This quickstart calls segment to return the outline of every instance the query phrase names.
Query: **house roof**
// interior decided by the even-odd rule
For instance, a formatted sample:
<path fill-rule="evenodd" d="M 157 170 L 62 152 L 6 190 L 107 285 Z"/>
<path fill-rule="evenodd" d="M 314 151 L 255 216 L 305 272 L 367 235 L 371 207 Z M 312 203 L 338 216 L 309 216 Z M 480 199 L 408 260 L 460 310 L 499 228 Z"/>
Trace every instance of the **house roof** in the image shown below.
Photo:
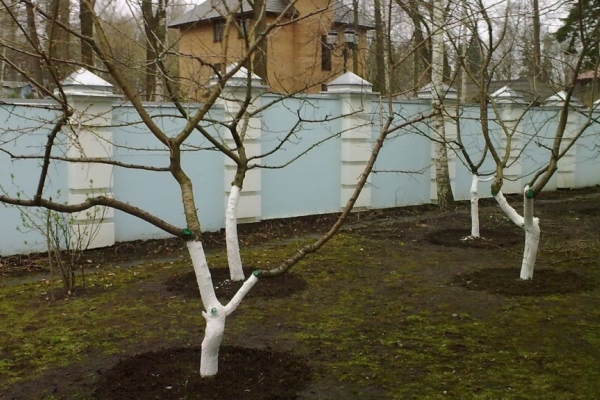
<path fill-rule="evenodd" d="M 243 14 L 252 13 L 252 7 L 247 0 L 242 0 L 241 5 L 239 0 L 205 0 L 205 1 L 174 21 L 168 25 L 172 28 L 178 28 L 201 21 L 223 18 L 229 12 L 226 10 L 239 9 L 238 14 Z M 287 1 L 283 0 L 266 0 L 266 13 L 282 13 L 288 5 Z"/>
<path fill-rule="evenodd" d="M 553 89 L 546 85 L 538 82 L 536 89 L 534 91 L 532 82 L 527 78 L 518 78 L 520 79 L 508 80 L 495 80 L 491 82 L 488 89 L 489 93 L 493 93 L 506 86 L 512 91 L 521 96 L 527 103 L 534 101 L 541 102 L 556 93 Z M 477 102 L 479 94 L 479 87 L 474 83 L 470 81 L 467 85 L 467 93 L 466 100 L 469 102 Z"/>
<path fill-rule="evenodd" d="M 252 13 L 252 8 L 248 0 L 241 0 L 241 7 L 240 0 L 205 0 L 204 2 L 168 25 L 172 28 L 180 28 L 202 21 L 222 18 L 227 14 L 227 10 L 239 9 L 237 14 L 240 15 Z M 352 10 L 340 1 L 333 2 L 334 14 L 334 23 L 346 25 L 352 25 L 354 20 Z M 282 13 L 287 7 L 289 3 L 288 0 L 266 0 L 266 12 L 278 14 Z M 372 22 L 364 13 L 359 13 L 359 26 L 369 29 L 375 28 Z M 293 15 L 297 11 L 292 7 L 289 13 Z"/>
<path fill-rule="evenodd" d="M 354 25 L 354 14 L 352 9 L 344 4 L 340 1 L 336 1 L 333 3 L 334 11 L 334 23 L 345 25 Z M 363 12 L 359 10 L 358 17 L 358 25 L 363 28 L 370 29 L 374 29 L 375 27 L 374 23 L 370 17 Z"/>
<path fill-rule="evenodd" d="M 589 70 L 582 73 L 577 76 L 577 80 L 579 81 L 584 80 L 597 79 L 595 78 L 600 77 L 600 68 L 596 69 L 598 70 Z"/>

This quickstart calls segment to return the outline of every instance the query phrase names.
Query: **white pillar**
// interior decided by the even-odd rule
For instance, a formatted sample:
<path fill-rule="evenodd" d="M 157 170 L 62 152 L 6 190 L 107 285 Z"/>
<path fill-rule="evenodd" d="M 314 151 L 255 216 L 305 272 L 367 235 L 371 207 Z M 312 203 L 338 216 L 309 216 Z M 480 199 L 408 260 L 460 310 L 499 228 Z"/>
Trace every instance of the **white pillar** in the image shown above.
<path fill-rule="evenodd" d="M 261 170 L 257 168 L 247 172 L 245 178 L 239 201 L 237 212 L 238 222 L 253 222 L 261 220 Z M 224 109 L 223 123 L 228 123 L 236 116 L 247 95 L 248 77 L 248 71 L 243 67 L 227 82 L 217 103 L 223 105 Z M 247 120 L 247 128 L 244 139 L 244 146 L 248 157 L 261 154 L 261 145 L 260 141 L 262 129 L 262 122 L 260 116 L 256 115 Z M 262 85 L 260 77 L 252 73 L 251 80 L 251 90 L 252 102 L 246 110 L 251 113 L 260 108 L 260 95 L 266 90 L 266 86 Z M 224 184 L 225 191 L 224 196 L 224 201 L 227 205 L 237 166 L 229 157 L 224 156 L 225 173 Z M 224 137 L 226 145 L 232 149 L 236 147 L 230 132 L 226 129 Z M 214 80 L 211 84 L 217 84 Z M 229 70 L 234 66 L 229 66 Z"/>
<path fill-rule="evenodd" d="M 119 97 L 112 92 L 112 85 L 94 74 L 82 68 L 65 79 L 62 86 L 68 102 L 73 111 L 69 124 L 63 130 L 70 139 L 70 144 L 67 153 L 68 157 L 83 159 L 89 158 L 109 160 L 113 156 L 112 117 L 112 103 Z M 89 196 L 112 196 L 113 180 L 113 165 L 97 163 L 72 163 L 68 163 L 68 204 L 82 203 Z M 72 230 L 73 235 L 72 244 L 87 248 L 95 248 L 109 246 L 115 244 L 115 232 L 112 220 L 114 212 L 112 208 L 102 207 L 96 207 L 73 215 Z"/>
<path fill-rule="evenodd" d="M 453 193 L 456 193 L 456 153 L 457 147 L 452 145 L 452 141 L 457 139 L 457 127 L 456 120 L 445 114 L 444 116 L 445 138 L 447 143 L 448 165 L 448 170 L 450 179 L 450 183 Z M 435 166 L 439 155 L 437 149 L 438 143 L 433 140 L 430 143 L 430 199 L 432 203 L 437 203 L 437 187 L 436 170 Z M 455 89 L 444 84 L 443 87 L 444 92 L 441 97 L 444 104 L 444 110 L 456 108 L 457 92 Z M 417 98 L 433 101 L 433 85 L 430 83 L 421 88 L 417 93 Z M 437 139 L 437 134 L 434 129 L 430 129 L 429 134 L 433 139 Z"/>
<path fill-rule="evenodd" d="M 327 84 L 327 92 L 338 94 L 341 102 L 341 113 L 343 117 L 341 121 L 341 199 L 340 206 L 342 210 L 352 195 L 365 168 L 371 155 L 373 146 L 372 117 L 372 103 L 376 95 L 372 90 L 372 84 L 368 82 L 351 72 L 348 72 Z M 371 204 L 371 189 L 369 185 L 370 177 L 369 177 L 355 204 L 355 208 L 369 208 Z"/>
<path fill-rule="evenodd" d="M 502 192 L 506 194 L 513 193 L 522 193 L 523 187 L 522 179 L 523 173 L 523 169 L 521 161 L 523 145 L 523 138 L 519 130 L 519 122 L 521 117 L 525 110 L 526 103 L 521 95 L 506 86 L 489 95 L 492 101 L 494 101 L 498 110 L 498 122 L 503 124 L 508 134 L 512 135 L 510 147 L 510 153 L 507 165 L 504 170 L 504 180 L 502 188 Z M 503 145 L 498 154 L 502 159 L 505 150 L 508 144 L 507 139 L 506 132 L 500 128 L 500 143 Z"/>
<path fill-rule="evenodd" d="M 557 176 L 557 189 L 568 189 L 576 187 L 576 165 L 577 148 L 574 144 L 562 158 L 558 160 L 556 176 Z M 563 138 L 563 145 L 570 143 L 577 134 L 581 128 L 582 121 L 585 117 L 580 114 L 577 109 L 582 110 L 585 106 L 581 101 L 572 97 L 569 105 L 575 109 L 569 111 L 564 133 Z M 547 99 L 544 106 L 556 108 L 558 114 L 565 104 L 566 93 L 563 91 Z"/>

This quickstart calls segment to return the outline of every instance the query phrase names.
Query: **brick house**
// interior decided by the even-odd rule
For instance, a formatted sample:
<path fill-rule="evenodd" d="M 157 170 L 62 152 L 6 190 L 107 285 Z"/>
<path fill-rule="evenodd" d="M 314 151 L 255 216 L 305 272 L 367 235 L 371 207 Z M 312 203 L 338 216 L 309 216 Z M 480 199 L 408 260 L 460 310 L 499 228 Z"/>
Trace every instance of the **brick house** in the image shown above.
<path fill-rule="evenodd" d="M 314 93 L 322 90 L 322 85 L 342 73 L 345 65 L 352 71 L 354 53 L 358 59 L 358 75 L 365 77 L 367 60 L 367 33 L 374 26 L 361 12 L 357 25 L 359 30 L 353 31 L 354 24 L 353 11 L 340 1 L 328 0 L 298 0 L 290 6 L 288 0 L 266 0 L 266 24 L 273 24 L 277 17 L 283 15 L 280 25 L 269 34 L 266 46 L 266 77 L 261 77 L 271 91 L 281 93 L 305 92 Z M 183 55 L 179 64 L 183 92 L 197 99 L 204 91 L 201 85 L 206 84 L 215 71 L 208 64 L 218 67 L 238 62 L 244 53 L 244 37 L 249 34 L 254 24 L 252 8 L 247 0 L 207 0 L 189 12 L 170 23 L 168 27 L 180 30 L 179 52 Z M 356 41 L 355 50 L 349 49 L 343 41 L 349 32 Z M 235 17 L 226 25 L 227 10 L 236 10 Z M 337 44 L 331 44 L 333 38 L 337 38 Z"/>

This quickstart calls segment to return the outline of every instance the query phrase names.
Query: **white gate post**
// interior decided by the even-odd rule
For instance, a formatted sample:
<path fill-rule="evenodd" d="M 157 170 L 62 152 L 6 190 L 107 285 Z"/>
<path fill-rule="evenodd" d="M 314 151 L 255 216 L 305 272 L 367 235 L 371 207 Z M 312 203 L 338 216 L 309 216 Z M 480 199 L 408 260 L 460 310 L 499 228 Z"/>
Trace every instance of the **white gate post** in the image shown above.
<path fill-rule="evenodd" d="M 451 145 L 451 142 L 457 138 L 457 128 L 456 121 L 446 113 L 444 115 L 445 139 L 447 144 L 448 164 L 448 171 L 450 179 L 451 191 L 456 194 L 456 154 L 455 152 L 456 148 Z M 431 139 L 430 144 L 430 158 L 431 162 L 430 175 L 430 199 L 432 203 L 437 203 L 437 192 L 436 165 L 438 156 L 437 143 Z M 442 97 L 445 110 L 456 107 L 456 103 L 458 100 L 456 89 L 444 84 Z M 430 83 L 418 90 L 417 94 L 417 98 L 433 101 L 433 85 Z M 437 133 L 431 129 L 430 133 L 431 137 L 436 138 Z"/>
<path fill-rule="evenodd" d="M 94 74 L 82 68 L 68 76 L 61 84 L 73 113 L 68 126 L 63 128 L 70 141 L 67 157 L 81 159 L 110 159 L 113 154 L 113 141 L 111 128 L 112 120 L 112 103 L 119 97 L 112 92 L 112 85 Z M 113 165 L 90 162 L 70 162 L 68 166 L 68 204 L 81 203 L 91 196 L 112 196 L 113 180 Z M 112 220 L 114 213 L 113 209 L 105 207 L 96 207 L 74 214 L 71 224 L 72 232 L 71 244 L 86 248 L 95 248 L 109 246 L 115 244 L 115 229 Z"/>
<path fill-rule="evenodd" d="M 261 168 L 256 168 L 246 172 L 243 188 L 240 194 L 237 216 L 239 222 L 254 222 L 262 220 L 261 201 Z M 248 72 L 246 68 L 242 67 L 226 83 L 216 104 L 222 104 L 224 108 L 223 123 L 229 123 L 235 118 L 247 96 L 248 78 Z M 262 123 L 260 115 L 254 115 L 248 119 L 244 140 L 244 146 L 248 157 L 261 154 L 261 143 Z M 256 111 L 260 106 L 260 95 L 265 92 L 267 87 L 261 83 L 261 79 L 253 73 L 250 78 L 251 82 L 251 96 L 252 100 L 247 109 L 249 113 Z M 235 177 L 237 166 L 229 157 L 224 156 L 225 173 L 224 182 L 224 199 L 226 206 L 231 192 L 231 184 Z M 230 148 L 234 149 L 236 145 L 230 132 L 226 130 L 224 134 L 225 144 Z M 217 85 L 216 81 L 212 80 L 211 85 Z M 234 66 L 227 67 L 228 72 Z"/>
<path fill-rule="evenodd" d="M 557 189 L 568 189 L 576 187 L 576 166 L 577 146 L 573 145 L 566 153 L 563 157 L 558 160 L 556 173 L 557 177 Z M 582 117 L 577 109 L 581 109 L 585 107 L 583 103 L 576 98 L 572 97 L 569 106 L 575 110 L 569 111 L 567 122 L 563 136 L 563 143 L 565 144 L 571 141 L 580 130 L 582 122 Z M 566 92 L 562 91 L 548 98 L 544 104 L 548 107 L 556 107 L 558 113 L 565 104 Z"/>
<path fill-rule="evenodd" d="M 497 116 L 500 120 L 498 124 L 502 123 L 507 131 L 512 135 L 510 153 L 507 166 L 504 170 L 504 180 L 502 188 L 502 192 L 506 194 L 511 193 L 517 193 L 522 194 L 523 188 L 522 180 L 523 170 L 522 164 L 520 158 L 523 144 L 523 140 L 522 136 L 518 130 L 520 119 L 525 109 L 526 103 L 521 95 L 506 86 L 505 86 L 490 95 L 491 99 L 495 102 L 499 111 Z M 505 132 L 501 129 L 500 135 L 502 144 L 506 148 L 507 142 Z"/>
<path fill-rule="evenodd" d="M 328 93 L 334 93 L 340 95 L 341 107 L 341 153 L 341 199 L 340 206 L 342 210 L 352 195 L 365 168 L 371 155 L 373 143 L 372 103 L 376 95 L 372 90 L 372 84 L 364 80 L 350 71 L 326 84 Z M 367 183 L 362 190 L 355 204 L 355 208 L 369 208 L 371 204 L 371 189 L 369 185 L 370 177 L 368 177 Z"/>

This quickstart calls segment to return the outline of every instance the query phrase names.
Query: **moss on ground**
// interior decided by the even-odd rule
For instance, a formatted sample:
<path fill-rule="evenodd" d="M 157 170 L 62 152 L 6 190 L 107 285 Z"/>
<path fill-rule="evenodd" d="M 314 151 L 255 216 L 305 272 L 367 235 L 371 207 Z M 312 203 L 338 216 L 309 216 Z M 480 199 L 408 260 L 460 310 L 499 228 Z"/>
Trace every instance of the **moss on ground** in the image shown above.
<path fill-rule="evenodd" d="M 365 388 L 376 388 L 377 398 L 402 399 L 472 398 L 483 399 L 511 398 L 528 399 L 595 399 L 600 391 L 600 295 L 597 288 L 581 293 L 555 294 L 539 297 L 504 296 L 453 286 L 452 277 L 468 271 L 492 267 L 514 267 L 515 280 L 518 275 L 520 249 L 442 249 L 417 241 L 375 238 L 357 233 L 341 233 L 321 253 L 309 257 L 293 269 L 307 281 L 308 289 L 286 298 L 245 300 L 228 322 L 225 343 L 290 351 L 310 360 L 314 382 L 337 381 L 358 393 Z M 187 299 L 165 289 L 164 282 L 174 274 L 190 271 L 187 261 L 152 263 L 129 268 L 96 269 L 87 274 L 87 290 L 82 295 L 70 300 L 47 300 L 49 284 L 38 282 L 0 288 L 0 393 L 9 386 L 36 379 L 55 368 L 77 365 L 92 365 L 98 360 L 121 357 L 158 348 L 198 345 L 204 328 L 199 299 Z M 577 244 L 578 237 L 560 243 L 551 234 L 542 248 L 538 264 L 580 272 L 583 277 L 600 282 L 600 269 L 597 264 L 599 243 Z M 304 240 L 274 242 L 242 250 L 246 266 L 270 267 L 291 254 Z M 209 265 L 225 265 L 226 259 L 223 250 L 209 256 Z M 85 398 L 90 394 L 74 382 L 70 398 Z"/>

